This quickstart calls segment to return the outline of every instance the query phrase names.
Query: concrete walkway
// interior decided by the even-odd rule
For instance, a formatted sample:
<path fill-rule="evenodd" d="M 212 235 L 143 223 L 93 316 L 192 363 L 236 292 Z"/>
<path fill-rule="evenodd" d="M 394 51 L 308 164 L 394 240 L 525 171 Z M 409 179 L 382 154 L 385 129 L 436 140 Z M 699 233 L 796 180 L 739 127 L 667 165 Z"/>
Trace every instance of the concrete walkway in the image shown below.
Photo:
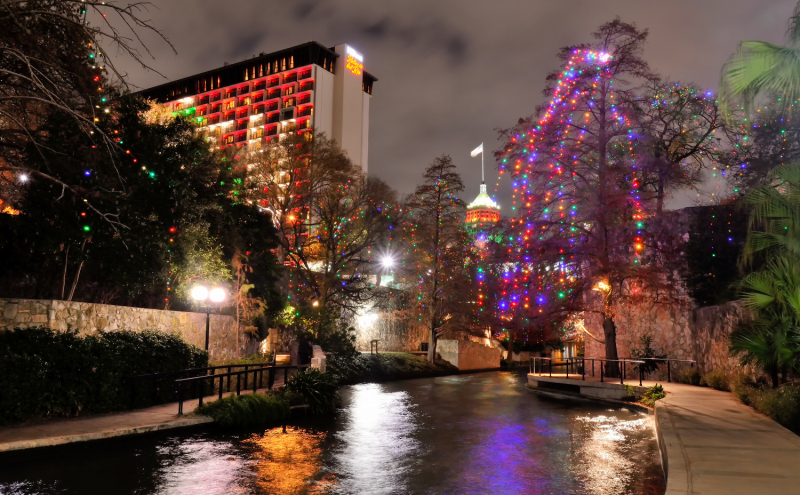
<path fill-rule="evenodd" d="M 800 437 L 750 408 L 739 403 L 732 394 L 705 388 L 679 384 L 662 384 L 668 396 L 656 403 L 656 415 L 662 451 L 666 451 L 667 495 L 700 494 L 706 495 L 717 494 L 733 495 L 742 494 L 777 495 L 800 494 Z"/>
<path fill-rule="evenodd" d="M 78 418 L 56 419 L 38 424 L 4 427 L 0 427 L 0 452 L 4 452 L 108 438 L 197 425 L 212 422 L 211 418 L 206 416 L 191 414 L 199 404 L 198 398 L 184 401 L 184 415 L 178 416 L 178 402 L 143 409 Z M 273 389 L 283 385 L 283 377 L 276 377 Z M 212 402 L 218 399 L 218 395 L 204 397 L 204 402 Z M 264 388 L 257 391 L 264 394 L 268 389 Z M 252 390 L 240 392 L 243 394 L 252 393 Z M 224 397 L 232 394 L 225 392 Z"/>

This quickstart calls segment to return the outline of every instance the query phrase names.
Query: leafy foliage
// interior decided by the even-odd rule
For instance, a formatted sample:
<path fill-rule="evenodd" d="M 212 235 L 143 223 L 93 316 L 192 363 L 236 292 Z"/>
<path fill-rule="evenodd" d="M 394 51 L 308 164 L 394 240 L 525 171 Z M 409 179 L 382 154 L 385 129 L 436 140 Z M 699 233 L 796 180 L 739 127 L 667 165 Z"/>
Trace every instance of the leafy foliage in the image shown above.
<path fill-rule="evenodd" d="M 310 406 L 310 411 L 314 414 L 325 414 L 334 412 L 339 399 L 338 394 L 338 384 L 336 378 L 330 373 L 323 373 L 315 368 L 307 368 L 305 371 L 297 373 L 289 378 L 286 387 L 289 391 L 301 395 Z"/>
<path fill-rule="evenodd" d="M 725 391 L 730 391 L 730 382 L 728 373 L 721 369 L 715 369 L 705 374 L 702 378 L 701 385 L 705 385 L 716 390 Z"/>
<path fill-rule="evenodd" d="M 654 386 L 650 387 L 646 390 L 642 396 L 641 401 L 644 404 L 651 407 L 654 407 L 656 401 L 666 397 L 663 387 L 659 384 L 655 384 Z"/>
<path fill-rule="evenodd" d="M 736 377 L 732 382 L 732 390 L 739 400 L 772 419 L 795 433 L 800 435 L 800 387 L 796 384 L 786 384 L 777 388 L 761 387 L 741 377 Z"/>
<path fill-rule="evenodd" d="M 351 361 L 341 359 L 336 356 L 329 357 L 327 362 L 328 372 L 334 375 L 341 384 L 348 384 L 378 382 L 407 379 L 449 375 L 458 373 L 458 369 L 449 363 L 439 360 L 434 364 L 430 363 L 425 359 L 408 353 L 381 353 L 377 354 L 361 354 Z"/>
<path fill-rule="evenodd" d="M 285 395 L 278 393 L 263 394 L 259 393 L 241 395 L 231 395 L 223 399 L 203 404 L 204 405 L 195 411 L 200 414 L 212 417 L 217 423 L 226 428 L 245 428 L 273 424 L 291 417 L 290 404 Z"/>
<path fill-rule="evenodd" d="M 207 353 L 188 344 L 177 336 L 154 331 L 101 333 L 97 336 L 80 337 L 74 332 L 58 333 L 46 328 L 30 328 L 0 333 L 0 404 L 0 423 L 20 422 L 31 418 L 51 416 L 75 416 L 85 412 L 107 412 L 126 409 L 130 406 L 131 391 L 124 383 L 124 377 L 207 366 Z M 171 380 L 158 384 L 159 390 L 156 399 L 160 401 L 172 400 Z M 153 393 L 141 394 L 150 402 Z"/>

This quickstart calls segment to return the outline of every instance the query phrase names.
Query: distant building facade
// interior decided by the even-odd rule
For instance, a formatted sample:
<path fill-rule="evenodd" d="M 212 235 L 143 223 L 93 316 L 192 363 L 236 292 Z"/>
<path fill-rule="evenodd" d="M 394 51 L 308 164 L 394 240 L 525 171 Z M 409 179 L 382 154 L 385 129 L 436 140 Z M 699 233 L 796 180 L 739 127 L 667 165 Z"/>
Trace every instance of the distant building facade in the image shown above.
<path fill-rule="evenodd" d="M 368 172 L 369 108 L 374 83 L 377 79 L 364 70 L 364 57 L 345 43 L 329 49 L 315 41 L 304 44 L 256 57 L 141 91 L 141 95 L 152 99 L 174 113 L 178 112 L 195 118 L 201 130 L 219 146 L 248 146 L 257 149 L 269 140 L 290 132 L 323 132 L 335 141 L 364 173 Z"/>

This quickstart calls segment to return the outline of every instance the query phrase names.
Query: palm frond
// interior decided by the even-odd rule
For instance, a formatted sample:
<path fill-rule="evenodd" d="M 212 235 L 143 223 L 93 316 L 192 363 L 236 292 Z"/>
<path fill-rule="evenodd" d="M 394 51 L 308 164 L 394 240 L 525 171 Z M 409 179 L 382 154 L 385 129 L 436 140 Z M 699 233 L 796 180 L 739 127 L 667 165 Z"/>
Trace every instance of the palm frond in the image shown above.
<path fill-rule="evenodd" d="M 726 110 L 733 101 L 741 101 L 746 114 L 750 114 L 756 97 L 761 94 L 777 94 L 786 106 L 800 97 L 800 49 L 759 41 L 742 41 L 735 52 L 722 68 L 720 87 L 720 102 Z"/>

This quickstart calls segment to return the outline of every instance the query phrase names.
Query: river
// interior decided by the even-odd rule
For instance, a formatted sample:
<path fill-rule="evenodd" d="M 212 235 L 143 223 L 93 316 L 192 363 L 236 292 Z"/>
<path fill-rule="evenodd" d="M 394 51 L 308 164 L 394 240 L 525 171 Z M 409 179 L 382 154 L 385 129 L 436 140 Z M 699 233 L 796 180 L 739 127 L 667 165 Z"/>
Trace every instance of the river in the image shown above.
<path fill-rule="evenodd" d="M 164 432 L 4 455 L 0 460 L 0 495 L 106 495 L 329 494 L 634 494 L 661 495 L 665 488 L 652 417 L 625 407 L 538 395 L 523 388 L 525 376 L 505 371 L 342 387 L 343 408 L 335 418 L 293 420 L 286 427 L 255 431 L 223 431 L 208 426 L 191 430 Z"/>

